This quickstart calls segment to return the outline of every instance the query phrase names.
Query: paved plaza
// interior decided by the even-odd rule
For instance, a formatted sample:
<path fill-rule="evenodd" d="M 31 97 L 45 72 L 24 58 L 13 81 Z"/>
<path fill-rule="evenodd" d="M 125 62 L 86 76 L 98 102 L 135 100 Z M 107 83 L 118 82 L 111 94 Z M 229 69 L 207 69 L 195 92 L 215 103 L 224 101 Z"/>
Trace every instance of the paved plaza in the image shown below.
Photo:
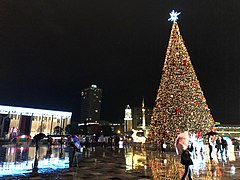
<path fill-rule="evenodd" d="M 61 150 L 58 146 L 53 146 L 50 152 L 46 145 L 40 146 L 39 153 L 35 157 L 35 147 L 17 147 L 14 145 L 0 145 L 0 179 L 31 179 L 35 180 L 46 179 L 97 179 L 123 179 L 141 180 L 154 179 L 180 179 L 184 171 L 184 167 L 180 163 L 180 157 L 173 152 L 162 153 L 158 151 L 150 149 L 146 149 L 139 146 L 132 146 L 116 148 L 107 147 L 103 148 L 99 146 L 95 148 L 84 149 L 80 152 L 77 153 L 73 163 L 69 163 L 69 154 L 71 157 L 71 149 L 67 147 Z M 228 152 L 228 157 L 214 156 L 214 160 L 210 161 L 206 151 L 201 154 L 194 154 L 193 157 L 194 164 L 192 167 L 192 173 L 193 179 L 206 180 L 210 179 L 217 180 L 240 179 L 240 152 L 236 151 Z"/>

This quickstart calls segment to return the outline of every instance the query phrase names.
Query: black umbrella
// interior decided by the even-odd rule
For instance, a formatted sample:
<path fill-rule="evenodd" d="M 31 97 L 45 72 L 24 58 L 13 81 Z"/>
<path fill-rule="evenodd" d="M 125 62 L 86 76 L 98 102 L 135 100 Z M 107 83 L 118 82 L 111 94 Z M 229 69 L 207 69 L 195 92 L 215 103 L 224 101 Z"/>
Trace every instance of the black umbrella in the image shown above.
<path fill-rule="evenodd" d="M 36 141 L 38 141 L 44 138 L 45 136 L 45 134 L 44 133 L 40 133 L 36 135 L 35 135 L 33 139 Z"/>
<path fill-rule="evenodd" d="M 217 135 L 219 133 L 215 132 L 212 131 L 205 134 L 206 135 L 210 136 Z"/>

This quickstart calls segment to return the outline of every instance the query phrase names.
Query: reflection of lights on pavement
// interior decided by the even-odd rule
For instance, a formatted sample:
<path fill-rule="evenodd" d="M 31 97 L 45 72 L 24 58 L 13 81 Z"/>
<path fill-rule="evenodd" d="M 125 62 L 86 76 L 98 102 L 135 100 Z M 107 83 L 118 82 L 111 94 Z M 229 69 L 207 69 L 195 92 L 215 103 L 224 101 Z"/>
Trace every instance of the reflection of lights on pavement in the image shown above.
<path fill-rule="evenodd" d="M 228 155 L 229 161 L 235 161 L 236 159 L 234 152 L 235 151 L 230 151 L 232 152 L 228 152 Z"/>
<path fill-rule="evenodd" d="M 21 153 L 22 153 L 24 148 L 22 146 L 20 149 Z"/>
<path fill-rule="evenodd" d="M 123 148 L 124 146 L 123 145 L 123 141 L 119 141 L 119 148 Z"/>
<path fill-rule="evenodd" d="M 27 173 L 31 173 L 33 169 L 35 153 L 35 147 L 25 148 L 27 147 L 17 147 L 9 146 L 6 148 L 6 152 L 5 156 L 6 156 L 5 162 L 2 162 L 0 168 L 0 180 L 3 176 L 12 175 L 18 175 Z M 54 152 L 55 148 L 53 149 L 53 153 L 51 157 L 52 158 L 46 158 L 45 160 L 45 156 L 47 148 L 43 148 L 39 149 L 40 160 L 38 162 L 38 172 L 40 173 L 45 172 L 49 172 L 53 170 L 60 169 L 69 168 L 69 157 L 65 157 L 60 159 L 58 157 L 58 151 Z M 26 157 L 23 158 L 22 154 L 26 152 Z"/>
<path fill-rule="evenodd" d="M 164 159 L 163 163 L 164 161 L 164 164 L 167 164 L 167 159 Z"/>
<path fill-rule="evenodd" d="M 134 169 L 138 169 L 140 167 L 144 167 L 146 159 L 146 154 L 145 157 L 143 153 L 143 155 L 135 154 L 133 156 L 133 167 Z"/>
<path fill-rule="evenodd" d="M 32 172 L 32 168 L 34 163 L 34 160 L 30 160 L 32 161 L 25 161 L 16 163 L 14 162 L 4 162 L 0 168 L 0 177 L 8 175 L 17 175 L 25 173 L 29 173 Z M 69 158 L 61 159 L 61 160 L 58 158 L 52 158 L 48 159 L 38 160 L 38 171 L 39 173 L 48 172 L 58 169 L 69 168 Z"/>
<path fill-rule="evenodd" d="M 125 156 L 126 166 L 126 170 L 138 169 L 140 167 L 144 167 L 142 168 L 147 169 L 147 166 L 145 164 L 146 158 L 146 154 L 141 152 L 141 153 L 138 154 L 134 153 L 132 152 L 134 151 L 131 151 L 127 152 Z"/>
<path fill-rule="evenodd" d="M 232 164 L 230 168 L 230 174 L 232 177 L 235 173 L 235 169 L 236 169 L 234 165 Z"/>
<path fill-rule="evenodd" d="M 133 153 L 134 152 L 131 151 L 127 152 L 125 156 L 126 166 L 126 170 L 132 170 L 133 162 L 132 161 Z"/>

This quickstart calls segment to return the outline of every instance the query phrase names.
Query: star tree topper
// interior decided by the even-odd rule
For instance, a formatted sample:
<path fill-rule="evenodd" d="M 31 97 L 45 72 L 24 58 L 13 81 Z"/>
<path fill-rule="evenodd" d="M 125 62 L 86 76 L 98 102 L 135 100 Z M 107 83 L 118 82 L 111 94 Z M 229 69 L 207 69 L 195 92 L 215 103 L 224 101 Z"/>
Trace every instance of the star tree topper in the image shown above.
<path fill-rule="evenodd" d="M 170 19 L 169 17 L 168 21 L 176 22 L 178 19 L 178 15 L 182 14 L 180 13 L 182 12 L 175 12 L 173 9 L 171 13 L 169 13 L 170 15 Z"/>

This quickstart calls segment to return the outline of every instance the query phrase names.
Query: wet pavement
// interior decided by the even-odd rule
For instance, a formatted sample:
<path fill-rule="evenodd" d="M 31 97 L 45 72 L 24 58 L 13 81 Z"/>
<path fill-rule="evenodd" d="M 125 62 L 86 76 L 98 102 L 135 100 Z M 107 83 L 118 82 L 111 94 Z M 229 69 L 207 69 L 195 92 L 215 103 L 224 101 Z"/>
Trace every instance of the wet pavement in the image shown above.
<path fill-rule="evenodd" d="M 41 145 L 37 155 L 35 153 L 35 147 L 17 147 L 14 145 L 0 145 L 0 179 L 31 179 L 35 180 L 44 179 L 62 179 L 66 180 L 71 179 L 123 179 L 141 180 L 154 179 L 180 179 L 184 172 L 184 168 L 180 161 L 180 157 L 173 152 L 162 153 L 148 148 L 146 149 L 139 146 L 132 146 L 116 148 L 107 147 L 103 148 L 99 146 L 95 148 L 82 149 L 81 152 L 77 152 L 74 158 L 71 157 L 72 148 L 66 147 L 62 149 L 58 146 L 53 146 L 50 151 L 47 146 Z M 192 167 L 192 175 L 193 179 L 205 180 L 212 179 L 217 180 L 240 179 L 240 152 L 238 151 L 229 150 L 227 158 L 213 152 L 215 154 L 214 159 L 210 162 L 208 155 L 207 148 L 204 148 L 204 151 L 200 154 L 194 154 L 193 157 L 194 164 Z M 75 163 L 68 163 L 72 158 Z"/>

